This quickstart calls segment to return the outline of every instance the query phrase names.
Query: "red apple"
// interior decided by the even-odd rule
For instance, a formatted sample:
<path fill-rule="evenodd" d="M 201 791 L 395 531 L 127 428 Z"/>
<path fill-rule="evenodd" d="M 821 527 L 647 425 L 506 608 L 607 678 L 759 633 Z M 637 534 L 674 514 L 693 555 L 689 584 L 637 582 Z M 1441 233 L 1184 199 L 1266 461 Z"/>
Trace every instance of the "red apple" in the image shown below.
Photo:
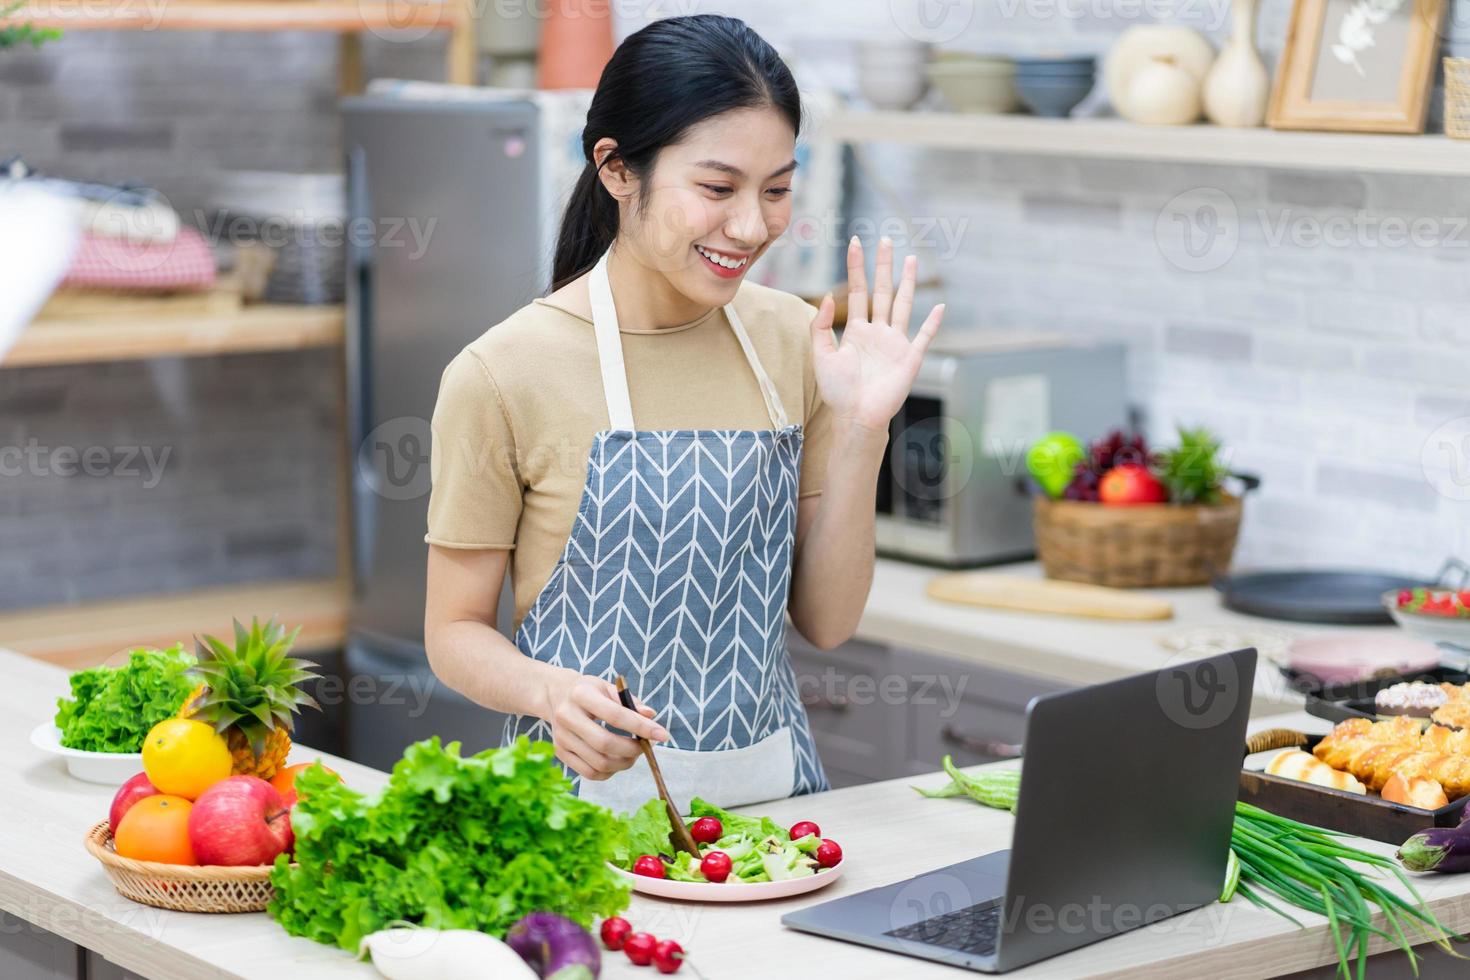
<path fill-rule="evenodd" d="M 109 814 L 109 830 L 115 836 L 119 824 L 126 812 L 139 800 L 161 793 L 153 784 L 145 773 L 140 772 L 126 781 L 116 793 L 111 804 Z"/>
<path fill-rule="evenodd" d="M 294 842 L 289 820 L 289 812 L 280 795 L 269 783 L 256 777 L 242 775 L 230 777 L 213 785 L 197 798 L 189 815 L 188 832 L 200 865 L 248 866 L 270 864 L 277 855 L 290 850 Z"/>
<path fill-rule="evenodd" d="M 1108 505 L 1136 505 L 1168 502 L 1168 490 L 1143 464 L 1129 463 L 1116 466 L 1103 475 L 1099 484 L 1099 491 L 1101 502 Z"/>

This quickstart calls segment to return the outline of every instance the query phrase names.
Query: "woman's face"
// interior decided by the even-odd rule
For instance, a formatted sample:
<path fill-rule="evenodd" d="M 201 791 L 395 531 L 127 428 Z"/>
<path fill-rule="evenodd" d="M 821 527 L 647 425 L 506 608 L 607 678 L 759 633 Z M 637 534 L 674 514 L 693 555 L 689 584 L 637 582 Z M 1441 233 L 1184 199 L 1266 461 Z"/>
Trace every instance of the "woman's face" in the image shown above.
<path fill-rule="evenodd" d="M 655 162 L 645 197 L 635 194 L 630 198 L 631 221 L 625 221 L 622 241 L 644 265 L 662 274 L 673 289 L 703 310 L 730 303 L 751 266 L 787 228 L 792 214 L 791 190 L 795 161 L 795 133 L 780 112 L 769 107 L 731 111 L 708 119 L 691 128 L 681 142 L 663 149 Z"/>

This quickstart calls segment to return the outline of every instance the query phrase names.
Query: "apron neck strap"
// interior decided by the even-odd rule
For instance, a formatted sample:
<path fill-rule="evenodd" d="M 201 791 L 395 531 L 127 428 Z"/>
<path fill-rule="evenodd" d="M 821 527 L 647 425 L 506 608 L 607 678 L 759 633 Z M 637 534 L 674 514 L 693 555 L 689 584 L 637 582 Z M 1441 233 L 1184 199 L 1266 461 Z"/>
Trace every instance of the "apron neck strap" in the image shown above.
<path fill-rule="evenodd" d="M 589 295 L 610 428 L 614 430 L 635 431 L 626 370 L 617 316 L 608 274 L 609 252 L 603 255 L 593 270 L 589 280 Z M 743 324 L 732 303 L 723 308 L 723 312 L 742 349 L 760 388 L 773 427 L 780 429 L 788 426 L 788 418 L 773 382 L 761 364 Z"/>

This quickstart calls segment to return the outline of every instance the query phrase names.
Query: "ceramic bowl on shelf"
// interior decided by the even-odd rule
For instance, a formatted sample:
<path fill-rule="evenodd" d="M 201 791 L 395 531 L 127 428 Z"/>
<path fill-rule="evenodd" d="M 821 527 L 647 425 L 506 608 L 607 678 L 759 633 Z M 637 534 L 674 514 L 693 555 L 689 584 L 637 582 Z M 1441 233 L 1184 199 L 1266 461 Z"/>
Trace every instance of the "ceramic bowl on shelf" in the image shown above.
<path fill-rule="evenodd" d="M 1023 75 L 1018 72 L 1015 82 L 1017 94 L 1022 102 L 1038 116 L 1053 118 L 1065 118 L 1092 90 L 1096 81 L 1094 74 L 1047 76 Z"/>
<path fill-rule="evenodd" d="M 1014 58 L 1017 76 L 1042 77 L 1040 76 L 1094 76 L 1096 72 L 1096 58 L 1092 56 L 1028 56 Z"/>
<path fill-rule="evenodd" d="M 953 110 L 964 113 L 1003 113 L 1013 111 L 1017 106 L 1014 64 L 1007 59 L 976 59 L 972 60 L 946 59 L 928 65 L 929 80 Z"/>
<path fill-rule="evenodd" d="M 886 110 L 907 110 L 917 104 L 927 91 L 928 79 L 926 68 L 931 52 L 929 45 L 909 40 L 862 41 L 857 47 L 857 65 L 860 94 L 876 108 Z"/>

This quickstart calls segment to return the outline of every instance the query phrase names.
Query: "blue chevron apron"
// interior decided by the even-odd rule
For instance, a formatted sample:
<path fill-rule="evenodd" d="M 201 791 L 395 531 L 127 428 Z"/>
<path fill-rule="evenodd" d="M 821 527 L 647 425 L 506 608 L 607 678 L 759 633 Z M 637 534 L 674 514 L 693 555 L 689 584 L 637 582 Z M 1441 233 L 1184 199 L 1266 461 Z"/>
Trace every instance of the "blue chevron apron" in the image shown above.
<path fill-rule="evenodd" d="M 796 524 L 802 429 L 788 418 L 732 304 L 723 311 L 763 392 L 772 430 L 635 430 L 618 325 L 604 256 L 591 274 L 589 289 L 610 428 L 596 434 L 589 454 L 588 472 L 571 535 L 547 583 L 517 629 L 515 644 L 528 657 L 611 681 L 619 673 L 672 737 L 655 749 L 670 794 L 685 813 L 692 795 L 726 808 L 828 788 L 785 646 L 785 621 Z M 584 780 L 569 771 L 579 796 L 623 813 L 658 795 L 648 767 L 643 761 L 605 781 Z M 531 716 L 515 716 L 506 723 L 504 742 L 521 735 L 551 740 L 550 723 Z"/>

